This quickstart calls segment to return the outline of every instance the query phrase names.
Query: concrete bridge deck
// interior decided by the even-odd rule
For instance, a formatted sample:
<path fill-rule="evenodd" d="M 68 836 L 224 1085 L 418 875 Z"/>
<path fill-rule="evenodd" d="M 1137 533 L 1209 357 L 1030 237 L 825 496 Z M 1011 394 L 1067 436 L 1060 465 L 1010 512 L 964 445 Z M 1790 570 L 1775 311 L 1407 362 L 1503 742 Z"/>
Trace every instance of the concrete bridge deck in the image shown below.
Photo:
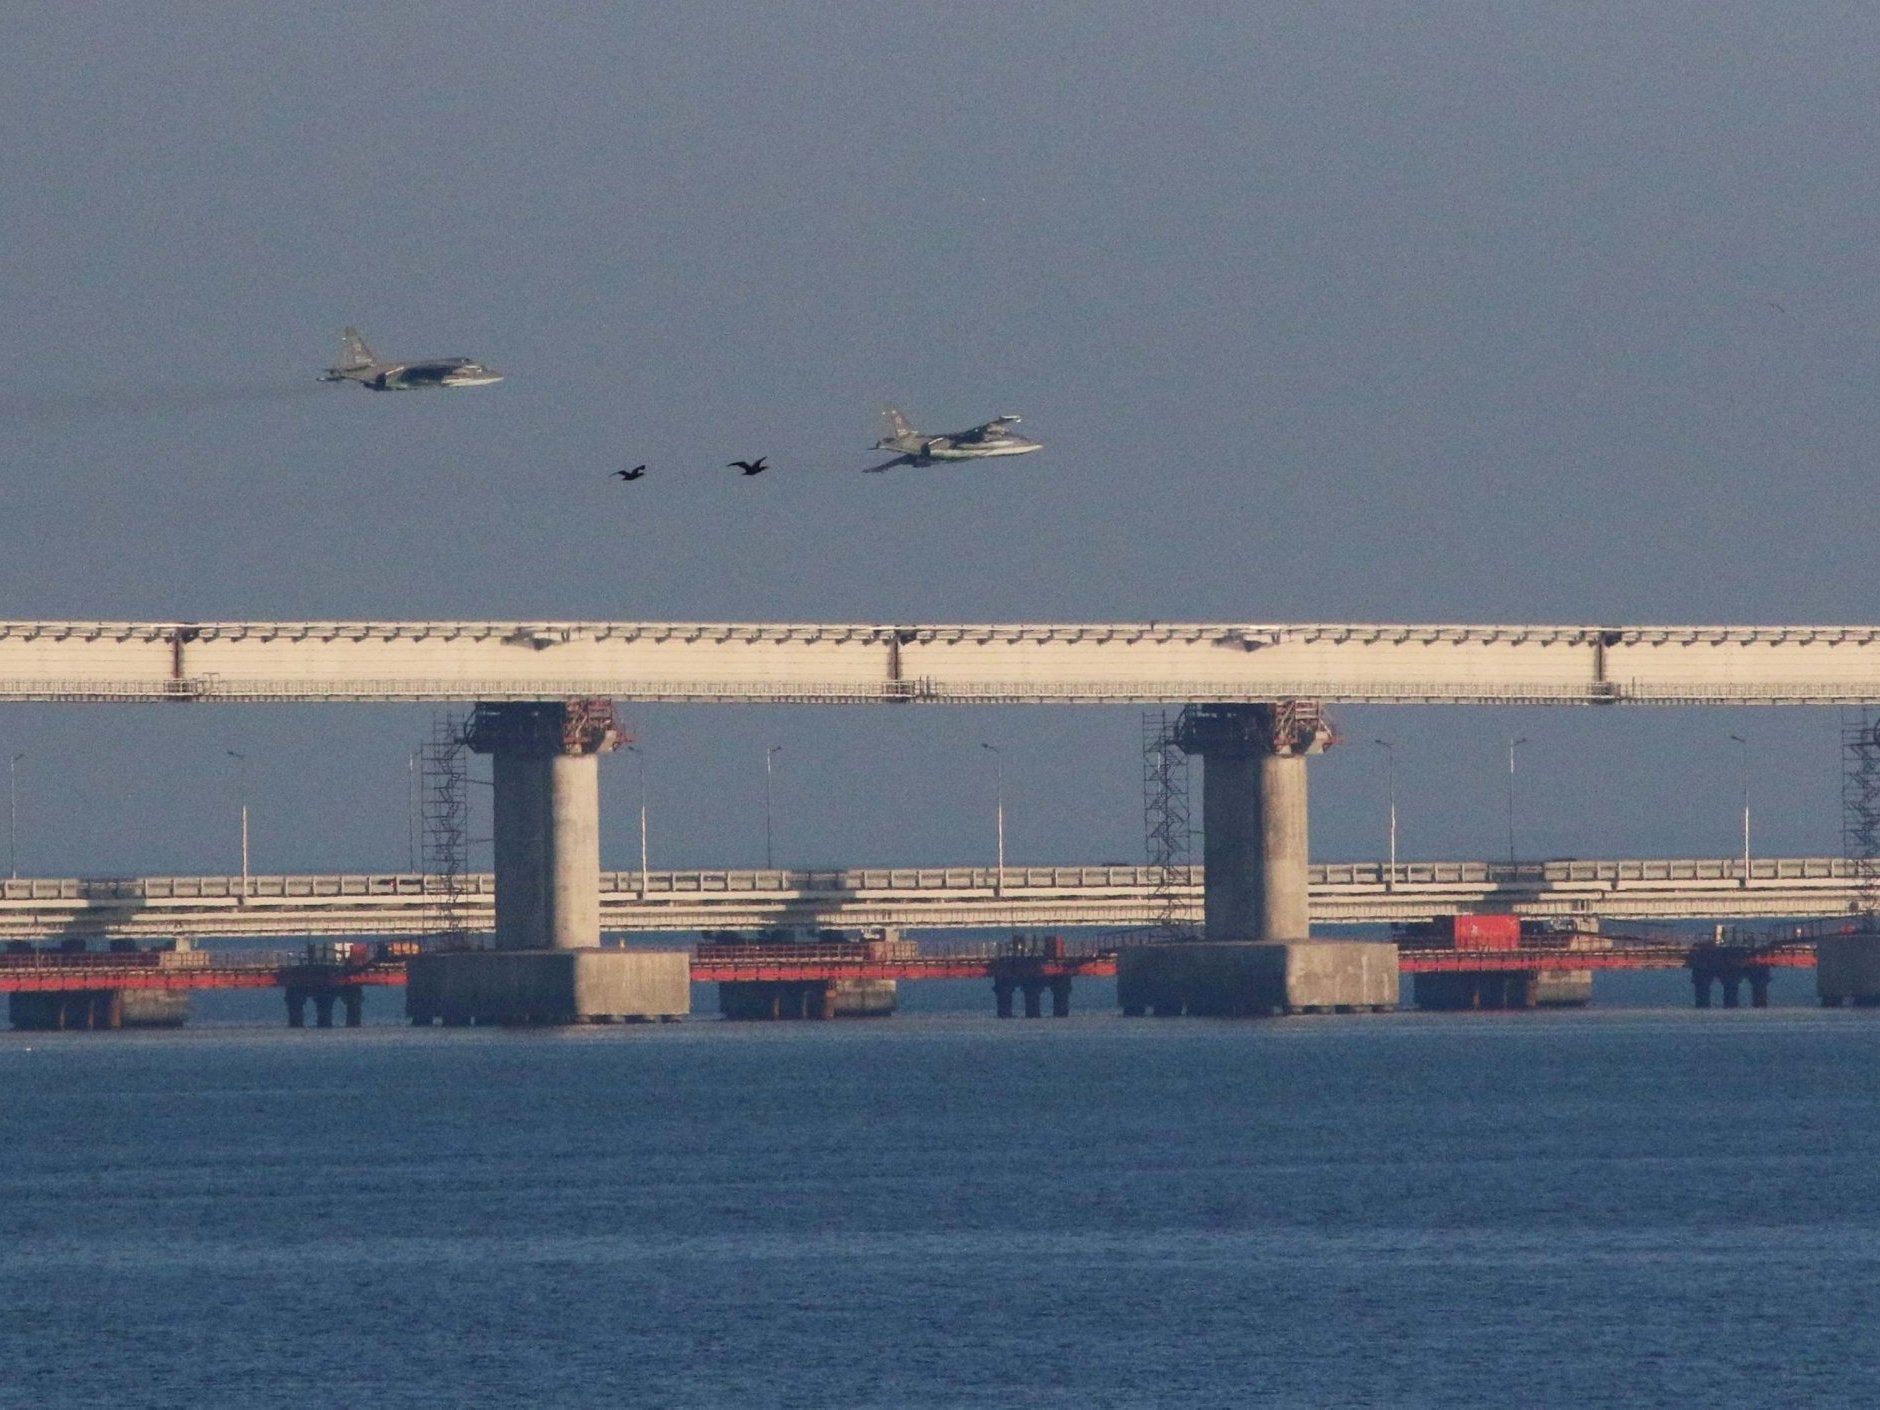
<path fill-rule="evenodd" d="M 608 933 L 749 930 L 776 926 L 831 927 L 897 926 L 905 929 L 1130 927 L 1151 924 L 1164 913 L 1158 873 L 1142 866 L 863 868 L 840 870 L 605 871 L 600 878 L 601 929 Z M 1380 862 L 1322 863 L 1309 868 L 1312 922 L 1327 925 L 1424 920 L 1461 911 L 1509 912 L 1532 918 L 1586 916 L 1629 921 L 1780 918 L 1845 914 L 1858 906 L 1858 885 L 1850 865 L 1840 858 L 1766 858 L 1753 861 L 1747 884 L 1738 858 L 1539 861 L 1535 863 L 1405 862 L 1391 874 Z M 0 940 L 141 940 L 421 934 L 446 928 L 447 893 L 441 877 L 407 874 L 338 874 L 237 877 L 214 876 L 0 880 Z M 461 878 L 455 926 L 474 933 L 494 928 L 494 878 L 481 872 Z M 1194 922 L 1202 916 L 1201 868 L 1179 869 L 1173 893 L 1177 918 Z"/>
<path fill-rule="evenodd" d="M 780 624 L 527 621 L 135 622 L 0 622 L 0 701 L 542 701 L 581 697 L 639 701 L 863 703 L 1225 703 L 1304 699 L 1331 702 L 1468 704 L 1829 704 L 1880 701 L 1880 626 L 1699 626 L 1390 624 Z"/>

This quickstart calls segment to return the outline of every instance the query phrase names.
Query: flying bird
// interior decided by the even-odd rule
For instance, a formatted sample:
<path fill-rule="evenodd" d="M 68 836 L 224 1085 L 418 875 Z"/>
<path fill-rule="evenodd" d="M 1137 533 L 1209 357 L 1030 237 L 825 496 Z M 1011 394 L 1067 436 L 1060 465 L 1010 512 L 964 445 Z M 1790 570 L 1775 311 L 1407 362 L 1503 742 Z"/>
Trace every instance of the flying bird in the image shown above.
<path fill-rule="evenodd" d="M 744 476 L 754 476 L 763 472 L 767 469 L 767 457 L 759 457 L 754 461 L 738 460 L 727 464 L 727 468 L 738 468 Z"/>
<path fill-rule="evenodd" d="M 630 469 L 617 469 L 612 474 L 625 481 L 636 480 L 644 476 L 647 470 L 647 464 L 641 464 Z"/>

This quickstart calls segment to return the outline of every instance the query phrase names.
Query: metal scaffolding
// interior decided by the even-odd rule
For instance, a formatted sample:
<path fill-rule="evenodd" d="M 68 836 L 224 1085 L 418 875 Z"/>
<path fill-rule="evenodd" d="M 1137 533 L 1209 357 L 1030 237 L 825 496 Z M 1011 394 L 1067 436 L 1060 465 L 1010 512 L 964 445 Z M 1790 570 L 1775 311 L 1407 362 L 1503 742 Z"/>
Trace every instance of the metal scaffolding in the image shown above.
<path fill-rule="evenodd" d="M 1871 918 L 1880 910 L 1880 706 L 1845 707 L 1841 716 L 1843 757 L 1842 818 L 1843 851 L 1858 892 L 1860 912 Z"/>
<path fill-rule="evenodd" d="M 1181 918 L 1182 894 L 1191 866 L 1193 833 L 1189 785 L 1189 757 L 1177 743 L 1177 720 L 1166 711 L 1144 712 L 1141 718 L 1144 827 L 1155 918 L 1149 928 L 1157 939 L 1193 939 L 1194 928 Z"/>
<path fill-rule="evenodd" d="M 469 944 L 465 903 L 469 882 L 468 845 L 468 716 L 452 712 L 434 713 L 430 737 L 421 750 L 422 850 L 427 892 L 431 896 L 432 944 L 445 948 L 463 948 Z"/>

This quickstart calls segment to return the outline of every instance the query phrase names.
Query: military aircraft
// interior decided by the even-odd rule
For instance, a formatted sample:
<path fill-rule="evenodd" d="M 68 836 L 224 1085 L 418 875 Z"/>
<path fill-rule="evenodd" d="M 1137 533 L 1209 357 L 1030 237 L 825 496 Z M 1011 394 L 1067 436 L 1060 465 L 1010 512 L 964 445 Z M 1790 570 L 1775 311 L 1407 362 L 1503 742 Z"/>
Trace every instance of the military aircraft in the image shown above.
<path fill-rule="evenodd" d="M 354 381 L 371 390 L 393 391 L 443 387 L 467 387 L 488 385 L 503 380 L 501 375 L 467 358 L 443 358 L 398 362 L 379 362 L 356 329 L 348 326 L 344 331 L 339 364 L 326 370 L 320 380 L 329 382 Z"/>
<path fill-rule="evenodd" d="M 900 465 L 928 466 L 937 461 L 951 461 L 1025 454 L 1043 448 L 1041 443 L 1013 433 L 1007 428 L 1021 419 L 1015 415 L 1003 415 L 969 430 L 941 435 L 929 435 L 915 431 L 897 409 L 889 408 L 884 411 L 891 432 L 877 443 L 875 448 L 901 452 L 896 457 L 878 465 L 867 467 L 865 473 L 878 473 Z"/>

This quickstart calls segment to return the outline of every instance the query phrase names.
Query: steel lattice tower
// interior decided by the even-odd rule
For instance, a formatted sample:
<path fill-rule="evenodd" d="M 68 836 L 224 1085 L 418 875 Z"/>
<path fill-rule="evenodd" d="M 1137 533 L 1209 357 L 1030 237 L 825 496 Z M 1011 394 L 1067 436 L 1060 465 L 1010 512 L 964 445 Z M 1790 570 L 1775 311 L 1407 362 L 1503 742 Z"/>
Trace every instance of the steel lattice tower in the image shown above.
<path fill-rule="evenodd" d="M 1142 713 L 1142 768 L 1145 835 L 1154 917 L 1151 928 L 1158 938 L 1179 939 L 1193 938 L 1193 927 L 1181 919 L 1182 891 L 1190 870 L 1193 831 L 1189 799 L 1189 757 L 1176 742 L 1176 721 L 1165 711 Z"/>
<path fill-rule="evenodd" d="M 422 852 L 427 891 L 432 898 L 433 943 L 444 948 L 460 948 L 468 945 L 468 932 L 464 922 L 464 902 L 468 887 L 467 718 L 448 712 L 433 715 L 431 735 L 421 751 L 422 825 Z"/>
<path fill-rule="evenodd" d="M 1870 918 L 1880 911 L 1880 707 L 1870 706 L 1843 709 L 1841 717 L 1844 770 L 1842 791 L 1843 813 L 1843 851 L 1858 892 L 1861 913 Z"/>

